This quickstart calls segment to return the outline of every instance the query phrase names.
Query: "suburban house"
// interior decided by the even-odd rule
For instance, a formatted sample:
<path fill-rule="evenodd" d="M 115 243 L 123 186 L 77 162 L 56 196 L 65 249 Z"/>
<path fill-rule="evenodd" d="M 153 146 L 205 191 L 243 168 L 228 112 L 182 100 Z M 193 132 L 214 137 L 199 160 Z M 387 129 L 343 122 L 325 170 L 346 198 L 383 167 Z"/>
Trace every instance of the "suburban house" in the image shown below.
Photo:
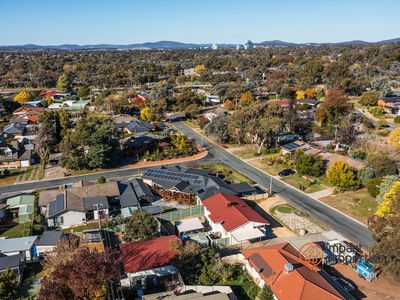
<path fill-rule="evenodd" d="M 39 206 L 47 208 L 41 210 L 45 212 L 48 224 L 51 227 L 59 227 L 63 228 L 82 224 L 88 220 L 99 218 L 99 211 L 101 211 L 102 215 L 108 215 L 109 209 L 115 202 L 114 199 L 120 195 L 118 183 L 116 181 L 103 184 L 91 185 L 80 187 L 75 187 L 65 190 L 66 189 L 42 191 L 39 195 Z"/>
<path fill-rule="evenodd" d="M 11 256 L 21 254 L 21 261 L 25 262 L 26 261 L 30 261 L 37 256 L 36 249 L 36 244 L 38 237 L 36 236 L 30 236 L 26 237 L 0 239 L 0 250 L 1 256 Z"/>
<path fill-rule="evenodd" d="M 120 203 L 121 213 L 124 217 L 128 217 L 132 215 L 132 213 L 136 210 L 142 205 L 150 205 L 154 200 L 154 196 L 149 187 L 144 183 L 142 179 L 137 178 L 129 181 L 119 183 L 120 194 L 119 199 Z"/>
<path fill-rule="evenodd" d="M 0 170 L 5 169 L 15 169 L 27 167 L 31 166 L 32 160 L 32 150 L 27 150 L 21 143 L 16 140 L 12 140 L 11 142 L 4 141 L 4 136 L 3 134 L 0 140 Z"/>
<path fill-rule="evenodd" d="M 262 217 L 243 200 L 235 195 L 229 194 L 218 193 L 202 201 L 204 208 L 204 213 L 214 235 L 221 238 L 229 238 L 229 243 L 231 245 L 263 238 L 266 236 L 266 228 L 270 223 Z"/>
<path fill-rule="evenodd" d="M 4 272 L 8 269 L 12 270 L 16 276 L 19 285 L 22 281 L 24 266 L 24 264 L 21 257 L 21 254 L 14 254 L 16 255 L 4 256 L 0 256 L 0 274 Z"/>
<path fill-rule="evenodd" d="M 137 289 L 145 289 L 162 285 L 166 280 L 177 279 L 179 274 L 177 269 L 173 265 L 175 259 L 178 253 L 173 247 L 173 243 L 181 244 L 181 240 L 176 235 L 171 235 L 169 236 L 164 236 L 148 240 L 126 243 L 121 244 L 121 248 L 123 261 L 124 270 L 126 274 L 126 278 L 121 279 L 121 285 Z"/>
<path fill-rule="evenodd" d="M 61 91 L 51 90 L 49 91 L 42 92 L 38 95 L 44 99 L 47 98 L 49 98 L 56 101 L 66 99 L 64 98 L 71 97 L 71 93 L 66 93 Z"/>
<path fill-rule="evenodd" d="M 300 258 L 300 253 L 288 242 L 257 248 L 250 249 L 242 251 L 245 258 L 245 267 L 257 285 L 261 287 L 268 285 L 274 294 L 275 299 L 282 300 L 291 300 L 295 299 L 302 300 L 312 300 L 316 299 L 333 300 L 345 299 L 350 300 L 355 299 L 330 277 L 324 270 L 312 265 Z"/>
<path fill-rule="evenodd" d="M 319 103 L 319 101 L 315 99 L 300 99 L 302 100 L 297 100 L 296 104 L 302 106 L 307 107 L 309 109 L 315 109 Z"/>
<path fill-rule="evenodd" d="M 198 300 L 238 300 L 238 299 L 229 286 L 198 286 L 200 285 L 192 286 L 185 286 L 179 288 L 179 292 L 175 291 L 168 291 L 155 294 L 148 294 L 143 296 L 142 300 Z"/>
<path fill-rule="evenodd" d="M 385 97 L 378 100 L 378 106 L 384 107 L 393 105 L 400 102 L 400 97 L 395 96 L 393 97 Z"/>
<path fill-rule="evenodd" d="M 189 168 L 187 168 L 180 166 L 164 166 L 160 168 L 152 168 L 147 170 L 142 177 L 145 183 L 149 184 L 153 189 L 157 193 L 167 201 L 188 203 L 189 204 L 200 204 L 201 200 L 205 199 L 219 192 L 226 194 L 242 195 L 246 194 L 247 195 L 256 193 L 256 189 L 253 187 L 245 183 L 237 184 L 229 184 L 222 180 L 220 177 L 209 174 L 209 170 Z"/>
<path fill-rule="evenodd" d="M 150 207 L 154 200 L 154 195 L 150 189 L 142 179 L 137 178 L 128 181 L 118 182 L 109 182 L 102 184 L 75 184 L 69 189 L 46 190 L 39 194 L 39 205 L 43 214 L 45 214 L 48 221 L 48 225 L 52 227 L 61 227 L 63 228 L 82 224 L 91 220 L 96 220 L 100 218 L 106 218 L 111 214 L 116 215 L 119 210 L 124 217 L 129 217 L 133 212 L 141 207 Z"/>
<path fill-rule="evenodd" d="M 60 242 L 64 235 L 62 231 L 58 230 L 47 230 L 42 233 L 42 234 L 39 238 L 39 239 L 36 245 L 36 251 L 38 256 L 43 256 L 49 253 L 51 253 L 55 251 L 58 243 Z"/>
<path fill-rule="evenodd" d="M 143 154 L 149 149 L 153 150 L 159 142 L 160 141 L 158 137 L 154 137 L 151 135 L 146 135 L 148 134 L 141 136 L 134 136 L 128 137 L 119 141 L 122 155 L 129 155 L 127 156 L 136 155 L 141 155 Z"/>
<path fill-rule="evenodd" d="M 33 195 L 21 195 L 10 198 L 7 199 L 6 204 L 8 205 L 8 209 L 13 215 L 13 217 L 18 217 L 18 221 L 19 223 L 23 223 L 31 221 L 34 213 L 34 208 L 35 196 Z"/>
<path fill-rule="evenodd" d="M 62 109 L 66 110 L 71 111 L 81 112 L 88 108 L 90 101 L 91 100 L 70 100 L 60 103 L 53 103 L 48 106 L 48 109 L 51 110 L 58 110 Z"/>
<path fill-rule="evenodd" d="M 155 130 L 155 126 L 153 126 L 151 122 L 143 120 L 131 120 L 133 121 L 126 122 L 122 122 L 114 124 L 113 127 L 121 131 L 129 133 L 138 134 L 145 134 L 151 131 Z"/>
<path fill-rule="evenodd" d="M 3 128 L 3 133 L 14 136 L 14 137 L 21 136 L 25 133 L 26 129 L 26 123 L 17 122 L 16 124 L 15 122 L 7 125 Z"/>
<path fill-rule="evenodd" d="M 206 97 L 205 103 L 206 102 L 208 104 L 213 105 L 221 103 L 221 98 L 220 100 L 219 96 L 215 95 L 209 95 L 207 96 Z"/>

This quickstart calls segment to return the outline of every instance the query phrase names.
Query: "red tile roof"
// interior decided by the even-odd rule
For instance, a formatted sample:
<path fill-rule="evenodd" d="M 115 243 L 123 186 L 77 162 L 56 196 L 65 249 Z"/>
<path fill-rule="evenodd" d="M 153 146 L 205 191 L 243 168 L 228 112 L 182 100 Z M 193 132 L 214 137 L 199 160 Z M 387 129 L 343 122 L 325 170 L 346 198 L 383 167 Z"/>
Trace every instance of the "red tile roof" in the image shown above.
<path fill-rule="evenodd" d="M 209 218 L 215 223 L 220 223 L 227 232 L 231 231 L 249 222 L 253 222 L 262 223 L 266 225 L 269 225 L 268 221 L 267 221 L 254 210 L 243 200 L 237 196 L 228 194 L 218 193 L 202 201 L 202 203 L 207 209 L 210 213 Z"/>
<path fill-rule="evenodd" d="M 320 273 L 321 271 L 316 267 L 309 264 L 300 258 L 299 252 L 292 246 L 288 242 L 279 244 L 246 250 L 243 253 L 255 270 L 259 273 L 261 277 L 272 290 L 276 297 L 280 300 L 312 300 L 317 299 L 332 300 L 345 299 Z M 290 273 L 285 270 L 285 265 L 288 263 L 292 264 L 294 268 Z"/>
<path fill-rule="evenodd" d="M 171 243 L 174 241 L 181 243 L 181 239 L 174 235 L 164 236 L 148 240 L 135 242 L 125 243 L 121 245 L 125 272 L 130 273 L 152 269 L 153 268 L 165 266 L 171 264 L 177 256 L 177 252 L 172 247 Z"/>

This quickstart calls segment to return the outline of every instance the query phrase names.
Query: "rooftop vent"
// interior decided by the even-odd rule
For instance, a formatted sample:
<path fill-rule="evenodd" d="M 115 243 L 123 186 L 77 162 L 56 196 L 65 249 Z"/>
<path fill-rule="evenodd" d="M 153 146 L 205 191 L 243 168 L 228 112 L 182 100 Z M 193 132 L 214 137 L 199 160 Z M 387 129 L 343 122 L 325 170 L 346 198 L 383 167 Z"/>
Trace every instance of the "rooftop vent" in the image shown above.
<path fill-rule="evenodd" d="M 290 263 L 286 263 L 284 266 L 284 268 L 287 274 L 288 273 L 289 273 L 293 271 L 294 270 L 294 266 Z"/>

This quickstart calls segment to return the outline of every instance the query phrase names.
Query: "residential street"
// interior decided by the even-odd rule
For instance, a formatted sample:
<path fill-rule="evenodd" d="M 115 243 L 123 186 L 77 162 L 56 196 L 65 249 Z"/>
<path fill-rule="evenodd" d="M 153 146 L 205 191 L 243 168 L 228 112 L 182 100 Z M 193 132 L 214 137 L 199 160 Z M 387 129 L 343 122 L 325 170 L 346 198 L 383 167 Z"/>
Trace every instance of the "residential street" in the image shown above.
<path fill-rule="evenodd" d="M 366 226 L 336 210 L 326 205 L 319 201 L 312 198 L 279 180 L 272 178 L 272 190 L 281 197 L 300 209 L 305 212 L 308 213 L 355 243 L 360 244 L 367 249 L 372 246 L 374 242 L 370 232 Z M 269 188 L 270 176 L 264 172 L 250 165 L 236 157 L 214 143 L 203 137 L 182 122 L 174 123 L 175 127 L 189 137 L 196 139 L 198 143 L 204 145 L 209 154 L 206 159 L 209 161 L 221 162 L 229 166 L 261 185 L 265 188 Z"/>

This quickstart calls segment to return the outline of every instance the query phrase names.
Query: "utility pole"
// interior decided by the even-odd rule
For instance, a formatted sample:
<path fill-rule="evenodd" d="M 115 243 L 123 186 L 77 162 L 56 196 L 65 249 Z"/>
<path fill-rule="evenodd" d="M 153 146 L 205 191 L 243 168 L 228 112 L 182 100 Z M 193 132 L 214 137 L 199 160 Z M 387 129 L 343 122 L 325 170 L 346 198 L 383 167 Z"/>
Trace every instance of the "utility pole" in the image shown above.
<path fill-rule="evenodd" d="M 269 197 L 272 196 L 272 175 L 270 175 L 270 179 L 269 190 Z"/>

